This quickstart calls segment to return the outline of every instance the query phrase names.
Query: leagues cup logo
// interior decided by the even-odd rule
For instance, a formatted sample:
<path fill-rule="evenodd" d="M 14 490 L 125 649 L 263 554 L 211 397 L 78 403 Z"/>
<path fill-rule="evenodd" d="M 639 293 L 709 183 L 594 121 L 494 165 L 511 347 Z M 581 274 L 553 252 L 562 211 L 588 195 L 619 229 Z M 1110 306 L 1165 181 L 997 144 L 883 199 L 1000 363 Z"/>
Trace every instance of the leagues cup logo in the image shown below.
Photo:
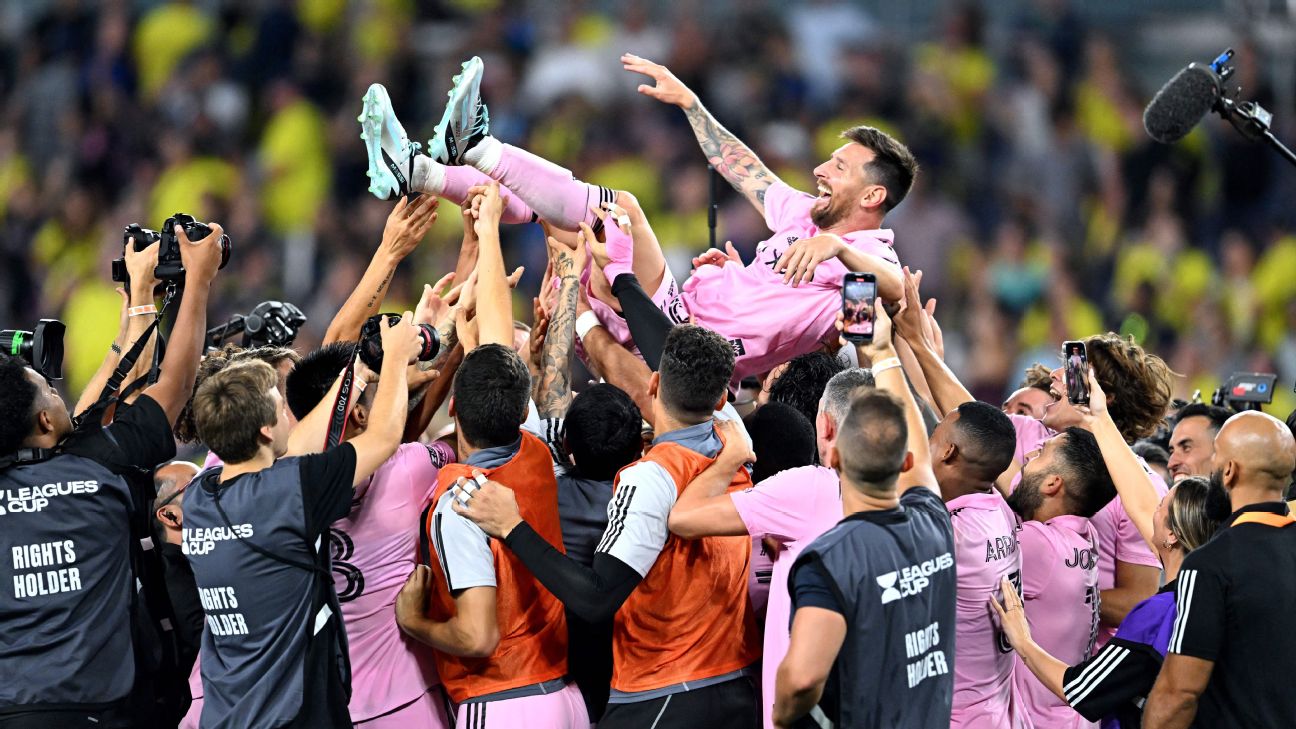
<path fill-rule="evenodd" d="M 899 576 L 898 572 L 891 572 L 876 577 L 876 581 L 883 591 L 881 598 L 882 605 L 901 599 L 901 592 L 895 587 Z"/>

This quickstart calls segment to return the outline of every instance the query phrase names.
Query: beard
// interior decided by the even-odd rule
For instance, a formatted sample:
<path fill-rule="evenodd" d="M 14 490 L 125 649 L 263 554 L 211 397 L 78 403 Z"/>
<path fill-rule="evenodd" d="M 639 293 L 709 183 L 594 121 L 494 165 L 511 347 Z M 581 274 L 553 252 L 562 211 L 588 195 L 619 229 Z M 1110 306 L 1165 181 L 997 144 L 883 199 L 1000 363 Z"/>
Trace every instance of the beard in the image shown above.
<path fill-rule="evenodd" d="M 1217 469 L 1211 473 L 1209 478 L 1210 488 L 1226 495 L 1229 493 L 1229 489 L 1224 485 L 1223 478 L 1223 473 L 1222 469 Z"/>
<path fill-rule="evenodd" d="M 849 214 L 851 206 L 846 197 L 842 196 L 843 202 L 838 203 L 838 195 L 834 194 L 828 198 L 828 204 L 824 206 L 815 205 L 810 212 L 810 217 L 814 225 L 821 230 L 832 227 L 843 220 Z"/>
<path fill-rule="evenodd" d="M 1042 473 L 1027 475 L 1023 471 L 1023 476 L 1017 487 L 1008 497 L 1006 501 L 1010 508 L 1024 520 L 1030 520 L 1043 503 L 1044 498 L 1039 486 L 1042 480 L 1047 474 Z"/>

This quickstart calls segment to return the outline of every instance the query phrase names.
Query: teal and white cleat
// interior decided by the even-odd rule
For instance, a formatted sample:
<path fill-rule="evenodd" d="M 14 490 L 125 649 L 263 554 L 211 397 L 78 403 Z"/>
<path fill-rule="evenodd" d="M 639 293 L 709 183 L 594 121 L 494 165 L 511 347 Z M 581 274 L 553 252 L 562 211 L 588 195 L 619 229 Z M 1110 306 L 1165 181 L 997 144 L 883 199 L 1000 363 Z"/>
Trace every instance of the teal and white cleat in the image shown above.
<path fill-rule="evenodd" d="M 452 89 L 448 93 L 449 99 L 444 113 L 435 130 L 434 137 L 428 142 L 429 152 L 434 160 L 445 165 L 464 165 L 464 154 L 489 134 L 489 114 L 480 97 L 480 86 L 483 74 L 483 61 L 475 56 L 463 64 L 461 73 L 454 77 Z"/>
<path fill-rule="evenodd" d="M 414 169 L 414 160 L 422 146 L 416 142 L 411 142 L 393 110 L 389 96 L 384 86 L 376 83 L 371 85 L 364 96 L 362 112 L 358 119 L 362 127 L 361 138 L 365 143 L 368 159 L 367 175 L 370 179 L 369 191 L 381 200 L 396 200 L 412 193 L 410 185 Z"/>

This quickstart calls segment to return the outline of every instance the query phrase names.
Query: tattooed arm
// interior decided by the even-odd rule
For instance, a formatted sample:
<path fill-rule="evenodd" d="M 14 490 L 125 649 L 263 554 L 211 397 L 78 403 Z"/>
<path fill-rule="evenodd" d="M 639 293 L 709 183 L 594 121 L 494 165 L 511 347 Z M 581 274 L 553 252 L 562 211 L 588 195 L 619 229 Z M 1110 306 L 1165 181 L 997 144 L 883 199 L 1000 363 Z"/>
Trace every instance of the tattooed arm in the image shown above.
<path fill-rule="evenodd" d="M 330 323 L 323 340 L 323 344 L 358 339 L 361 327 L 368 318 L 379 312 L 392 278 L 399 263 L 415 249 L 436 217 L 437 197 L 424 195 L 411 202 L 405 199 L 400 200 L 388 218 L 383 233 L 383 238 L 360 282 Z"/>
<path fill-rule="evenodd" d="M 770 186 L 780 180 L 759 159 L 753 151 L 717 122 L 701 103 L 697 96 L 664 66 L 631 54 L 624 54 L 621 59 L 626 70 L 647 75 L 655 81 L 655 86 L 639 85 L 639 92 L 663 102 L 679 106 L 684 112 L 707 159 L 728 182 L 741 193 L 764 215 L 764 201 L 766 192 Z"/>
<path fill-rule="evenodd" d="M 572 400 L 570 359 L 574 347 L 576 311 L 580 285 L 579 276 L 584 267 L 587 254 L 585 240 L 577 239 L 573 248 L 551 236 L 547 239 L 553 274 L 560 282 L 557 302 L 549 317 L 549 322 L 542 349 L 540 373 L 536 383 L 535 396 L 540 418 L 560 417 L 564 415 Z M 542 285 L 548 286 L 552 283 L 547 279 Z"/>

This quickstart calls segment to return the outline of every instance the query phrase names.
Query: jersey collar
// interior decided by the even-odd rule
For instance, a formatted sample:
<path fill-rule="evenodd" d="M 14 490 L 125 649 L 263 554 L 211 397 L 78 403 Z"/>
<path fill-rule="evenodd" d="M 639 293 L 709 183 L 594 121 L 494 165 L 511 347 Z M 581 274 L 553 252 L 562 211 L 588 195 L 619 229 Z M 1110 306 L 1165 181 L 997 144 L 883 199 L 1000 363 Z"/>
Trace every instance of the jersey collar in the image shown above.
<path fill-rule="evenodd" d="M 1282 501 L 1277 501 L 1273 502 L 1264 502 L 1253 504 L 1240 508 L 1231 515 L 1224 527 L 1226 528 L 1230 526 L 1243 514 L 1249 512 L 1266 512 L 1281 515 L 1287 515 L 1289 511 L 1287 504 Z"/>

